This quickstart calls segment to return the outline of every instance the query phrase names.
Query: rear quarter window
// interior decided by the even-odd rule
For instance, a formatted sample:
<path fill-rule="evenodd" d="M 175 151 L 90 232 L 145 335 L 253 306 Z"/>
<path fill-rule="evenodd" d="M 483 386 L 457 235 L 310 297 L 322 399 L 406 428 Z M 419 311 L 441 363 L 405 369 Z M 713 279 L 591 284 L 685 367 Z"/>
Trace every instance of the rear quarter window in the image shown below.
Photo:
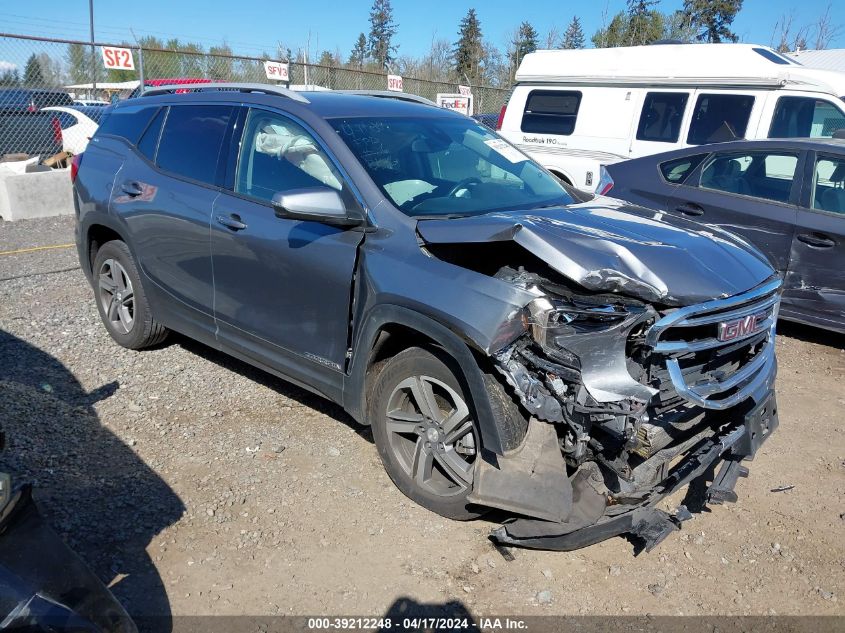
<path fill-rule="evenodd" d="M 660 173 L 665 181 L 672 184 L 682 184 L 686 179 L 698 166 L 705 158 L 706 154 L 699 155 L 689 156 L 661 163 L 659 166 Z"/>
<path fill-rule="evenodd" d="M 133 145 L 137 143 L 140 137 L 161 106 L 137 106 L 115 108 L 101 119 L 101 123 L 97 131 L 97 135 L 113 135 L 124 139 Z"/>
<path fill-rule="evenodd" d="M 526 132 L 561 135 L 571 135 L 574 131 L 582 96 L 580 91 L 559 91 L 535 90 L 530 92 L 527 98 L 520 131 Z"/>

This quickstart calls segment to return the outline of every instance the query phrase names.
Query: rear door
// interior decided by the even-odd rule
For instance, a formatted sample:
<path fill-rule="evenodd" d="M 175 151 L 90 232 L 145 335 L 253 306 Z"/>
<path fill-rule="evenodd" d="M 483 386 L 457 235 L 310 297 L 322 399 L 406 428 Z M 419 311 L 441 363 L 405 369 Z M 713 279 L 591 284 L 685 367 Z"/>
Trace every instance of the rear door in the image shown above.
<path fill-rule="evenodd" d="M 774 148 L 764 150 L 717 152 L 708 157 L 676 192 L 669 204 L 669 212 L 710 225 L 714 225 L 739 235 L 759 248 L 779 272 L 785 272 L 788 265 L 794 225 L 797 217 L 800 192 L 800 179 L 795 179 L 802 157 L 800 152 Z"/>
<path fill-rule="evenodd" d="M 222 104 L 184 104 L 161 108 L 151 120 L 137 146 L 139 151 L 130 152 L 116 180 L 112 209 L 122 217 L 128 226 L 137 260 L 142 271 L 155 285 L 156 294 L 165 297 L 162 309 L 172 312 L 175 317 L 201 323 L 211 332 L 213 321 L 213 281 L 209 243 L 209 228 L 213 204 L 219 193 L 218 165 L 234 106 Z M 106 119 L 104 126 L 112 124 L 115 113 Z"/>
<path fill-rule="evenodd" d="M 332 187 L 351 204 L 355 202 L 348 185 L 316 134 L 302 124 L 281 113 L 255 108 L 241 113 L 239 128 L 244 130 L 240 145 L 233 143 L 232 159 L 227 190 L 214 203 L 211 239 L 215 288 L 215 314 L 220 342 L 251 358 L 314 386 L 339 381 L 346 359 L 352 282 L 358 247 L 364 232 L 330 226 L 322 223 L 277 217 L 270 201 L 275 193 L 310 187 Z"/>
<path fill-rule="evenodd" d="M 845 331 L 845 155 L 819 153 L 812 156 L 807 165 L 801 207 L 798 212 L 796 232 L 793 240 L 783 304 L 783 315 Z"/>

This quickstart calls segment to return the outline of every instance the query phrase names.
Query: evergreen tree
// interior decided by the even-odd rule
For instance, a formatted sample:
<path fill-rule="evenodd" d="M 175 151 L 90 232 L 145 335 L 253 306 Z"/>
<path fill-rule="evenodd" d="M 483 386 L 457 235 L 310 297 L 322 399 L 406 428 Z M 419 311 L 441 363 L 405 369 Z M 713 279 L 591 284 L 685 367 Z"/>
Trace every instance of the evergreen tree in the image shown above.
<path fill-rule="evenodd" d="M 360 33 L 349 57 L 348 65 L 351 67 L 361 69 L 365 61 L 367 54 L 367 40 L 364 33 Z"/>
<path fill-rule="evenodd" d="M 532 25 L 526 21 L 521 23 L 517 31 L 515 40 L 513 42 L 513 64 L 514 70 L 518 67 L 524 57 L 528 54 L 537 50 L 539 35 Z"/>
<path fill-rule="evenodd" d="M 391 64 L 394 60 L 394 54 L 398 47 L 391 42 L 397 31 L 398 26 L 393 20 L 393 12 L 390 0 L 374 0 L 369 19 L 371 25 L 368 42 L 368 52 L 371 59 L 383 70 L 389 70 Z"/>
<path fill-rule="evenodd" d="M 566 30 L 561 44 L 561 48 L 566 49 L 581 49 L 585 47 L 585 38 L 580 21 L 577 15 L 575 15 Z"/>
<path fill-rule="evenodd" d="M 20 77 L 17 68 L 10 68 L 0 72 L 0 86 L 5 87 L 16 87 L 20 85 Z"/>
<path fill-rule="evenodd" d="M 68 45 L 66 56 L 68 67 L 69 76 L 72 83 L 76 84 L 90 82 L 90 76 L 89 70 L 90 64 L 90 47 L 77 43 Z"/>
<path fill-rule="evenodd" d="M 662 38 L 664 27 L 663 15 L 652 8 L 658 4 L 658 0 L 627 0 L 627 15 L 628 19 L 627 32 L 627 45 L 642 45 L 649 44 Z"/>
<path fill-rule="evenodd" d="M 718 43 L 725 41 L 734 42 L 738 41 L 738 36 L 729 29 L 731 25 L 742 6 L 744 0 L 685 0 L 683 11 L 688 17 L 696 33 L 696 38 L 700 41 Z"/>
<path fill-rule="evenodd" d="M 37 56 L 33 53 L 27 60 L 24 71 L 24 84 L 31 87 L 40 87 L 44 85 L 44 78 L 40 62 Z"/>
<path fill-rule="evenodd" d="M 455 68 L 459 81 L 467 77 L 472 82 L 478 82 L 481 75 L 481 65 L 484 52 L 481 29 L 475 10 L 472 7 L 461 21 L 459 33 L 460 38 L 456 44 L 454 52 Z"/>

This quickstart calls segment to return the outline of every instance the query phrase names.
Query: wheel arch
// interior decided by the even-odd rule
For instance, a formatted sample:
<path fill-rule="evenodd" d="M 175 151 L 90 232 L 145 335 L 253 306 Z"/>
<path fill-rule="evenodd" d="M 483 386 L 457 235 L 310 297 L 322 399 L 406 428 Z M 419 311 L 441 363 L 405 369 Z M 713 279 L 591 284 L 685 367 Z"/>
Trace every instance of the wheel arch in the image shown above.
<path fill-rule="evenodd" d="M 93 264 L 99 249 L 104 244 L 109 241 L 115 240 L 126 241 L 119 227 L 107 219 L 98 218 L 86 226 L 83 234 L 84 238 L 82 244 L 84 257 L 80 258 L 86 274 L 90 279 L 93 272 Z"/>
<path fill-rule="evenodd" d="M 401 306 L 385 305 L 374 308 L 370 313 L 354 347 L 353 360 L 343 388 L 343 406 L 361 424 L 369 424 L 366 414 L 369 395 L 372 385 L 370 369 L 379 361 L 384 360 L 409 347 L 434 345 L 442 349 L 457 363 L 473 403 L 478 419 L 479 430 L 484 448 L 500 455 L 511 447 L 503 445 L 502 437 L 496 424 L 476 352 L 461 338 L 442 324 L 423 314 Z"/>

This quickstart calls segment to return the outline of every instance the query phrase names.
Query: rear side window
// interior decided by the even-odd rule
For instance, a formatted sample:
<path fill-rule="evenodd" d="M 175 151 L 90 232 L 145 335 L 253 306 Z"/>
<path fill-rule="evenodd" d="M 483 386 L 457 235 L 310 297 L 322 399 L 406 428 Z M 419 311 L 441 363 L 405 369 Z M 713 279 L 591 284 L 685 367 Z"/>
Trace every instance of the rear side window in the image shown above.
<path fill-rule="evenodd" d="M 156 155 L 156 164 L 163 169 L 188 178 L 209 184 L 215 184 L 219 155 L 228 124 L 233 110 L 232 106 L 214 105 L 179 105 L 171 107 L 165 121 Z"/>
<path fill-rule="evenodd" d="M 702 94 L 697 99 L 687 140 L 688 144 L 696 145 L 700 144 L 722 142 L 745 137 L 751 111 L 754 104 L 754 97 L 749 95 L 725 94 Z"/>
<path fill-rule="evenodd" d="M 535 90 L 528 94 L 520 131 L 526 132 L 564 135 L 571 135 L 575 127 L 582 94 L 577 91 L 553 91 Z"/>
<path fill-rule="evenodd" d="M 688 98 L 688 93 L 648 93 L 645 98 L 636 136 L 637 140 L 674 143 L 678 141 L 682 121 Z"/>
<path fill-rule="evenodd" d="M 686 178 L 705 158 L 706 154 L 699 154 L 701 155 L 689 156 L 665 162 L 659 165 L 660 172 L 665 180 L 670 183 L 677 184 L 683 183 Z"/>
<path fill-rule="evenodd" d="M 839 158 L 819 157 L 816 164 L 813 194 L 811 208 L 845 215 L 845 160 Z"/>
<path fill-rule="evenodd" d="M 141 153 L 150 160 L 154 161 L 162 126 L 167 112 L 167 108 L 161 108 L 151 122 L 142 136 L 138 143 L 138 148 Z"/>
<path fill-rule="evenodd" d="M 117 136 L 123 138 L 132 144 L 136 144 L 142 133 L 158 110 L 160 106 L 130 106 L 113 109 L 110 114 L 104 117 L 98 129 L 98 134 L 105 134 Z"/>
<path fill-rule="evenodd" d="M 68 93 L 57 91 L 32 91 L 32 100 L 36 108 L 40 109 L 40 108 L 52 106 L 68 106 L 73 105 L 73 101 Z"/>
<path fill-rule="evenodd" d="M 831 138 L 836 130 L 845 129 L 845 114 L 830 102 L 823 100 L 804 97 L 780 97 L 777 102 L 769 133 L 769 138 Z"/>
<path fill-rule="evenodd" d="M 788 204 L 798 161 L 797 154 L 778 152 L 755 151 L 746 153 L 717 153 L 702 171 L 700 184 L 702 188 L 743 195 Z"/>

